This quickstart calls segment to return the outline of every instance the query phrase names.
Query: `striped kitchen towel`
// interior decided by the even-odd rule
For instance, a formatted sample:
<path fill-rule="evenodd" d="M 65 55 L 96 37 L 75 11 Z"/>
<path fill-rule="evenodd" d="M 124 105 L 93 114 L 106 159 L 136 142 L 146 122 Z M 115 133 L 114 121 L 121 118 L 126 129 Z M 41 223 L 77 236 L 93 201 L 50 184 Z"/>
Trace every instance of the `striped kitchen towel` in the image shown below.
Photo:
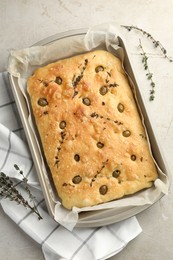
<path fill-rule="evenodd" d="M 42 220 L 38 220 L 37 216 L 27 209 L 20 205 L 18 205 L 14 202 L 7 199 L 1 199 L 0 202 L 5 213 L 23 230 L 33 239 L 42 246 L 42 248 L 45 258 L 49 260 L 58 259 L 90 260 L 95 259 L 107 259 L 121 251 L 131 240 L 141 233 L 141 229 L 135 216 L 118 223 L 102 227 L 92 228 L 74 228 L 71 232 L 53 220 L 48 214 L 42 192 L 39 185 L 35 169 L 27 144 L 25 136 L 13 96 L 11 91 L 7 73 L 1 73 L 0 76 L 0 171 L 5 173 L 12 178 L 17 184 L 22 176 L 14 169 L 13 165 L 17 164 L 24 173 L 28 180 L 32 194 L 34 194 L 39 212 L 43 218 Z M 26 195 L 22 185 L 18 185 L 18 187 L 24 197 Z"/>

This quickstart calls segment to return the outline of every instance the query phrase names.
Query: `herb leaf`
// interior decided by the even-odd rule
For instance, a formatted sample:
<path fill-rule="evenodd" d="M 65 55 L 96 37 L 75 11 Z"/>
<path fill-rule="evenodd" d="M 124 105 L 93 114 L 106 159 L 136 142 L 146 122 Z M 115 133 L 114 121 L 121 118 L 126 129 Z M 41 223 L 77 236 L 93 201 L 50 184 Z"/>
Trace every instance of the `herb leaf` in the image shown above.
<path fill-rule="evenodd" d="M 153 80 L 153 73 L 151 73 L 148 65 L 148 58 L 146 52 L 144 51 L 140 38 L 139 40 L 139 46 L 141 50 L 142 60 L 143 65 L 145 70 L 147 71 L 146 76 L 148 80 L 150 80 L 151 83 L 150 84 L 151 87 L 149 100 L 152 101 L 154 100 L 155 96 L 154 97 L 155 92 L 154 87 L 155 89 L 155 84 Z"/>

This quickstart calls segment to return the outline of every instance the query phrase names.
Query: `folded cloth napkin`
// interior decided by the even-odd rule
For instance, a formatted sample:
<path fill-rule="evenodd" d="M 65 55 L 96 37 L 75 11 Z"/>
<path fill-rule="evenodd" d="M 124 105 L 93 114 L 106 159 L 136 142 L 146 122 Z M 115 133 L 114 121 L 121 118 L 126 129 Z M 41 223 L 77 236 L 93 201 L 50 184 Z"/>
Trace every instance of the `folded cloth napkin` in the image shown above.
<path fill-rule="evenodd" d="M 58 259 L 90 260 L 95 259 L 107 259 L 121 251 L 127 244 L 130 241 L 140 234 L 141 229 L 135 216 L 115 224 L 108 225 L 103 227 L 91 228 L 75 228 L 71 232 L 53 220 L 48 214 L 42 192 L 38 182 L 36 172 L 27 144 L 25 136 L 19 116 L 17 111 L 15 102 L 11 91 L 7 73 L 1 73 L 0 76 L 0 155 L 0 171 L 13 178 L 14 182 L 20 182 L 22 176 L 14 169 L 13 165 L 17 164 L 27 178 L 32 193 L 35 197 L 38 210 L 43 218 L 42 220 L 38 220 L 37 215 L 31 211 L 25 208 L 21 205 L 17 205 L 14 201 L 10 201 L 2 198 L 0 202 L 5 213 L 23 230 L 32 238 L 42 246 L 42 250 L 45 258 L 49 260 Z M 25 190 L 22 185 L 18 185 L 17 187 L 24 197 L 27 195 Z"/>

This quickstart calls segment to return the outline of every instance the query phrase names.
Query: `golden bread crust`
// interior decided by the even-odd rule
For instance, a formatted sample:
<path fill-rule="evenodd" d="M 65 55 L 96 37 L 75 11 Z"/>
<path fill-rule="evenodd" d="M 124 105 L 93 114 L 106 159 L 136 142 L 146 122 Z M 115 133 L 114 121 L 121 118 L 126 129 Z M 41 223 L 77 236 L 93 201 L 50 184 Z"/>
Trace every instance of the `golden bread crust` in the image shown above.
<path fill-rule="evenodd" d="M 45 156 L 53 178 L 55 186 L 64 206 L 70 210 L 73 206 L 79 207 L 90 206 L 120 198 L 124 196 L 152 186 L 153 182 L 157 177 L 157 172 L 153 161 L 150 154 L 148 144 L 145 135 L 145 131 L 140 118 L 128 80 L 122 67 L 120 60 L 107 51 L 98 50 L 55 62 L 44 67 L 37 69 L 34 74 L 28 80 L 27 89 L 30 96 L 33 112 L 38 130 L 40 135 Z"/>

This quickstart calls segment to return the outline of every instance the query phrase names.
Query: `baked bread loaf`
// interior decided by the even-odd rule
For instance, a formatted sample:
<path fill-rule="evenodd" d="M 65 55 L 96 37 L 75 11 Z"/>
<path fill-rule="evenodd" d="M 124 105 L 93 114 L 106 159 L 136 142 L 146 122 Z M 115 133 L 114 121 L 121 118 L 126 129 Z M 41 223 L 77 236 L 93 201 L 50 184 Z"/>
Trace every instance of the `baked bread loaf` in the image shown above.
<path fill-rule="evenodd" d="M 27 88 L 30 98 L 34 116 L 41 140 L 46 159 L 52 175 L 55 186 L 64 206 L 70 210 L 73 206 L 80 207 L 90 206 L 114 200 L 152 186 L 154 181 L 157 177 L 156 167 L 150 154 L 145 132 L 128 80 L 119 59 L 107 51 L 97 50 L 55 62 L 44 67 L 37 69 L 34 74 L 28 79 Z"/>

